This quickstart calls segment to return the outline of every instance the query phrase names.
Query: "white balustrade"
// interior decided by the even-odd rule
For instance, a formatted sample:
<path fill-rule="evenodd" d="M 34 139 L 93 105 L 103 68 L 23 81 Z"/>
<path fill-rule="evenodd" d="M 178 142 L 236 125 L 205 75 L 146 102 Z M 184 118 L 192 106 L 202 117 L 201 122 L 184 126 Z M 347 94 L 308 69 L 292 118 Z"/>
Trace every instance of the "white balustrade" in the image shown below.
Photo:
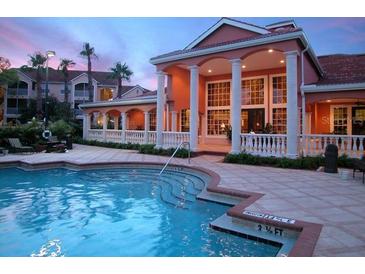
<path fill-rule="evenodd" d="M 101 129 L 90 129 L 89 128 L 88 133 L 87 139 L 90 140 L 104 141 L 103 130 Z"/>
<path fill-rule="evenodd" d="M 121 143 L 121 139 L 122 131 L 120 130 L 112 130 L 108 129 L 110 130 L 106 130 L 106 142 L 110 142 Z"/>
<path fill-rule="evenodd" d="M 338 148 L 339 155 L 345 154 L 352 158 L 359 158 L 364 155 L 365 135 L 331 135 L 311 134 L 307 134 L 302 136 L 301 140 L 303 153 L 305 155 L 311 156 L 323 154 L 328 144 L 335 144 Z"/>
<path fill-rule="evenodd" d="M 172 147 L 176 147 L 182 142 L 189 142 L 190 140 L 190 136 L 189 132 L 174 132 L 164 131 L 163 134 L 163 147 L 168 148 Z"/>
<path fill-rule="evenodd" d="M 156 144 L 156 137 L 157 139 L 156 135 L 156 131 L 148 131 L 147 135 L 148 133 L 147 143 L 150 144 Z"/>
<path fill-rule="evenodd" d="M 144 142 L 144 137 L 145 131 L 143 130 L 126 130 L 126 143 L 141 144 L 145 143 Z"/>
<path fill-rule="evenodd" d="M 282 157 L 286 155 L 287 149 L 287 136 L 284 134 L 241 134 L 241 150 L 244 152 L 255 155 L 266 156 L 271 156 Z"/>

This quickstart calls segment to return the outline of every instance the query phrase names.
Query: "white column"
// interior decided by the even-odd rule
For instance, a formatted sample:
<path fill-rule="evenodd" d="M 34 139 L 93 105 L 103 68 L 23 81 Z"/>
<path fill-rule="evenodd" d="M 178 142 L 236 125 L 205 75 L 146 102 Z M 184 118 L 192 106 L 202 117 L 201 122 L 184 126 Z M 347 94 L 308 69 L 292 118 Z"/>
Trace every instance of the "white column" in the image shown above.
<path fill-rule="evenodd" d="M 103 140 L 106 141 L 106 137 L 107 123 L 107 114 L 105 113 L 101 114 L 103 115 Z"/>
<path fill-rule="evenodd" d="M 147 144 L 148 142 L 148 132 L 150 129 L 150 116 L 148 111 L 147 111 L 145 112 L 144 113 L 144 143 Z"/>
<path fill-rule="evenodd" d="M 122 128 L 121 141 L 122 143 L 126 143 L 126 114 L 124 111 L 122 114 L 121 112 L 121 117 L 122 121 L 121 119 Z"/>
<path fill-rule="evenodd" d="M 177 130 L 177 112 L 175 111 L 171 111 L 171 130 L 174 132 L 178 131 Z"/>
<path fill-rule="evenodd" d="M 166 104 L 166 131 L 170 131 L 170 127 L 169 123 L 170 125 L 169 119 L 170 121 L 169 117 L 170 111 L 169 104 Z"/>
<path fill-rule="evenodd" d="M 87 140 L 88 139 L 89 123 L 89 114 L 87 113 L 86 112 L 83 116 L 83 139 Z"/>
<path fill-rule="evenodd" d="M 231 118 L 232 136 L 231 153 L 236 154 L 240 153 L 241 141 L 241 136 L 240 138 L 241 130 L 241 61 L 242 60 L 238 59 L 231 60 L 232 68 L 232 86 L 230 100 L 231 98 L 231 111 L 230 116 Z"/>
<path fill-rule="evenodd" d="M 290 52 L 286 52 L 286 69 L 287 91 L 287 156 L 291 158 L 295 158 L 298 154 L 298 121 L 298 93 L 297 88 L 298 84 L 297 79 L 297 63 L 298 51 L 292 51 Z"/>
<path fill-rule="evenodd" d="M 94 87 L 93 92 L 94 96 L 93 94 L 93 101 L 95 102 L 100 100 L 101 99 L 97 98 L 97 83 L 96 81 L 92 81 L 93 87 Z"/>
<path fill-rule="evenodd" d="M 198 147 L 198 124 L 199 116 L 198 112 L 199 98 L 199 67 L 195 65 L 189 67 L 190 71 L 190 147 L 192 151 L 196 151 Z"/>
<path fill-rule="evenodd" d="M 71 103 L 71 108 L 74 109 L 75 105 L 75 86 L 73 83 L 71 86 L 70 98 L 69 99 Z"/>
<path fill-rule="evenodd" d="M 165 75 L 163 72 L 159 71 L 160 72 L 157 72 L 158 81 L 157 94 L 157 98 L 156 121 L 156 148 L 161 148 L 163 145 L 163 126 L 164 106 L 164 97 L 165 79 Z"/>

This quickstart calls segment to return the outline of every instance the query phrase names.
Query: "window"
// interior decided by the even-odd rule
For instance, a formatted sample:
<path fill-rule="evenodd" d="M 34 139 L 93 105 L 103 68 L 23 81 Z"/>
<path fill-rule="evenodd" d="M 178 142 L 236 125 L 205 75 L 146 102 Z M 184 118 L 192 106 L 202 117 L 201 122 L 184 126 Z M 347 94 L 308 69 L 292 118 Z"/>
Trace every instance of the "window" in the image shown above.
<path fill-rule="evenodd" d="M 273 111 L 273 132 L 276 134 L 286 134 L 286 129 L 287 115 L 286 108 L 274 108 Z"/>
<path fill-rule="evenodd" d="M 258 79 L 254 79 L 244 80 L 242 82 L 242 105 L 253 105 L 264 104 L 264 81 L 263 77 Z"/>
<path fill-rule="evenodd" d="M 180 113 L 181 129 L 182 132 L 189 132 L 190 128 L 190 109 L 182 109 Z"/>
<path fill-rule="evenodd" d="M 348 108 L 346 107 L 334 107 L 333 110 L 333 122 L 334 120 L 333 128 L 334 134 L 341 134 L 345 135 L 347 134 L 348 122 Z"/>
<path fill-rule="evenodd" d="M 156 111 L 154 110 L 155 111 L 151 111 L 149 115 L 150 122 L 150 126 L 149 130 L 152 131 L 156 131 Z"/>
<path fill-rule="evenodd" d="M 287 93 L 286 80 L 286 76 L 276 76 L 272 78 L 273 96 L 273 104 L 286 104 L 287 102 Z"/>
<path fill-rule="evenodd" d="M 220 82 L 218 83 L 209 83 L 207 93 L 208 91 L 208 107 L 212 107 L 229 106 L 230 104 L 230 82 Z"/>
<path fill-rule="evenodd" d="M 228 126 L 230 121 L 230 110 L 228 109 L 222 109 L 218 110 L 208 110 L 207 117 L 207 134 L 210 135 L 224 135 L 225 133 L 225 126 Z"/>

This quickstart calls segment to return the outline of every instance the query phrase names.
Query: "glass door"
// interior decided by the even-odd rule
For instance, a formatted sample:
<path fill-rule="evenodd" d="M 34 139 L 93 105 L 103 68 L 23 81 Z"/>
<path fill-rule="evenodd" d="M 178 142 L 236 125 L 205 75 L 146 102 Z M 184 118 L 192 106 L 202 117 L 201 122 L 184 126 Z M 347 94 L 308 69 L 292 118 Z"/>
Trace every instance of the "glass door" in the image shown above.
<path fill-rule="evenodd" d="M 352 135 L 365 135 L 365 106 L 361 107 L 353 107 L 352 110 Z"/>

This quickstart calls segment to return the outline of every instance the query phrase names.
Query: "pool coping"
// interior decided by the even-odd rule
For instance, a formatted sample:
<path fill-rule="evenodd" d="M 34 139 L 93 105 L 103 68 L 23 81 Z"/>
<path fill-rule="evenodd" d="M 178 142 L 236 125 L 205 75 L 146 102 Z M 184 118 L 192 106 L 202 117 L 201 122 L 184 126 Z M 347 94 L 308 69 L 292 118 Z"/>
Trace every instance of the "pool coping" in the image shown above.
<path fill-rule="evenodd" d="M 310 257 L 312 256 L 317 242 L 323 226 L 322 224 L 308 222 L 295 219 L 295 223 L 285 223 L 269 219 L 260 218 L 255 216 L 244 214 L 245 209 L 266 194 L 263 193 L 243 191 L 224 187 L 218 185 L 221 179 L 219 174 L 206 168 L 200 167 L 190 166 L 179 164 L 169 164 L 173 167 L 180 167 L 199 171 L 208 174 L 211 179 L 206 189 L 209 192 L 241 198 L 244 199 L 229 209 L 226 214 L 229 216 L 236 218 L 278 227 L 295 231 L 299 233 L 298 237 L 293 247 L 288 254 L 289 257 Z M 60 168 L 64 168 L 89 169 L 98 167 L 105 168 L 109 167 L 114 168 L 120 165 L 133 165 L 137 164 L 148 165 L 160 165 L 163 163 L 134 161 L 83 163 L 62 160 L 60 161 L 52 161 L 32 163 L 20 160 L 14 160 L 12 161 L 5 161 L 0 163 L 0 168 L 18 167 L 23 168 L 37 170 L 37 169 Z"/>

